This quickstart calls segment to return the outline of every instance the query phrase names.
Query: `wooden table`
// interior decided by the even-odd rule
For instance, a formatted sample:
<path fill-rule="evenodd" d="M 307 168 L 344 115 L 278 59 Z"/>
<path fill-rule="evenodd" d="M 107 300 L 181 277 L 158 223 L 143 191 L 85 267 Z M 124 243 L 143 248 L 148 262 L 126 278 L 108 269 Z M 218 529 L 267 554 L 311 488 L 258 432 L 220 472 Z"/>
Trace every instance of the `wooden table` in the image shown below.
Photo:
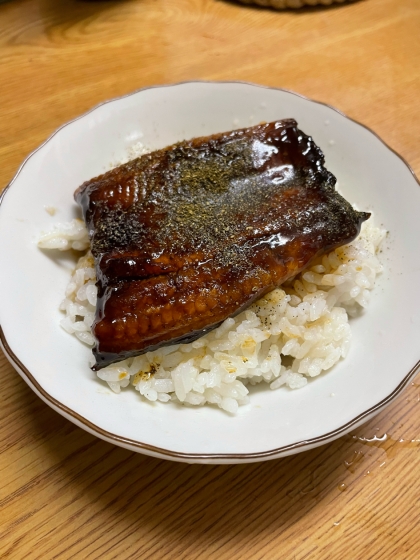
<path fill-rule="evenodd" d="M 419 525 L 420 519 L 420 379 L 384 412 L 356 432 L 322 448 L 284 459 L 257 464 L 233 466 L 190 466 L 144 457 L 99 441 L 56 414 L 31 392 L 1 354 L 0 457 L 0 557 L 14 559 L 208 558 L 245 559 L 420 559 Z M 246 80 L 290 89 L 333 105 L 375 130 L 385 141 L 409 161 L 416 173 L 420 174 L 419 132 L 420 128 L 420 2 L 416 0 L 366 0 L 333 8 L 281 12 L 247 7 L 221 0 L 127 0 L 123 1 L 13 0 L 0 6 L 0 184 L 5 187 L 26 155 L 43 141 L 58 126 L 104 100 L 147 85 L 197 79 Z M 386 435 L 387 442 L 367 445 L 357 438 Z"/>

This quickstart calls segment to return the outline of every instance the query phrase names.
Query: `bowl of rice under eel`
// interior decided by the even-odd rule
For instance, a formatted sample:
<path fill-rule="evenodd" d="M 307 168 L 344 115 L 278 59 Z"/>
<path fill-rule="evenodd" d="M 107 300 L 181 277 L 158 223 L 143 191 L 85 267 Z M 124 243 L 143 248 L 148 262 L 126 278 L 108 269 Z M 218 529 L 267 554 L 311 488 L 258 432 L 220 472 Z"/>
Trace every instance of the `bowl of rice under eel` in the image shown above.
<path fill-rule="evenodd" d="M 420 331 L 418 303 L 409 297 L 419 273 L 406 265 L 414 261 L 416 232 L 420 229 L 413 209 L 420 200 L 418 185 L 409 167 L 370 131 L 331 108 L 289 92 L 241 83 L 189 83 L 147 89 L 106 103 L 61 128 L 27 160 L 3 196 L 0 208 L 0 236 L 14 240 L 1 244 L 0 266 L 7 266 L 11 274 L 1 279 L 3 292 L 11 295 L 0 302 L 1 341 L 7 356 L 25 380 L 46 403 L 83 428 L 111 442 L 151 455 L 187 462 L 247 462 L 283 456 L 328 442 L 367 420 L 398 395 L 419 368 L 415 341 Z M 97 297 L 96 272 L 85 225 L 73 200 L 73 191 L 86 180 L 104 173 L 122 162 L 181 141 L 287 118 L 295 118 L 301 130 L 310 135 L 325 154 L 325 167 L 338 178 L 337 190 L 359 211 L 372 213 L 355 240 L 312 260 L 307 268 L 192 342 L 166 345 L 93 371 L 89 367 L 94 340 L 91 330 Z"/>

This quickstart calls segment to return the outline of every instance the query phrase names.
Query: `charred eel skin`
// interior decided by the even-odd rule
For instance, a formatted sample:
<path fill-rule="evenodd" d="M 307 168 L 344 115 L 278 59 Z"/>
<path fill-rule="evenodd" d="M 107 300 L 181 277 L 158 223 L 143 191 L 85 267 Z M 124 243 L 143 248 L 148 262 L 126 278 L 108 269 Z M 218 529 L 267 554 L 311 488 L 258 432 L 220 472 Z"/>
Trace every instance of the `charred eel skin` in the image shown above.
<path fill-rule="evenodd" d="M 289 119 L 182 142 L 135 159 L 83 184 L 75 193 L 75 199 L 81 207 L 89 232 L 97 272 L 98 298 L 95 321 L 92 328 L 96 341 L 93 351 L 96 361 L 93 369 L 98 370 L 112 363 L 153 350 L 165 345 L 192 341 L 244 309 L 257 299 L 306 267 L 314 257 L 355 239 L 369 214 L 355 211 L 348 202 L 335 191 L 336 178 L 324 168 L 324 155 L 311 138 L 298 129 L 296 121 Z"/>

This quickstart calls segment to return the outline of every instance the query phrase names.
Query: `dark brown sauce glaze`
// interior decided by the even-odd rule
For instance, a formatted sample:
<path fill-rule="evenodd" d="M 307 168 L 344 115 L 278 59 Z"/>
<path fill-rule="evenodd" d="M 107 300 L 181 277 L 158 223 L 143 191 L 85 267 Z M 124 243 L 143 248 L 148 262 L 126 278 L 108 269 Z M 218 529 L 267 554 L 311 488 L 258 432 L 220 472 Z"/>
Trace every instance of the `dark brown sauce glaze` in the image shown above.
<path fill-rule="evenodd" d="M 296 121 L 289 119 L 245 129 L 187 141 L 140 157 L 82 185 L 75 193 L 75 199 L 81 205 L 90 236 L 92 252 L 95 258 L 99 292 L 96 317 L 92 330 L 97 342 L 93 351 L 96 361 L 95 370 L 117 361 L 155 349 L 163 345 L 192 341 L 250 305 L 254 301 L 304 268 L 316 256 L 353 240 L 359 233 L 361 224 L 370 214 L 357 212 L 335 190 L 335 177 L 324 168 L 324 156 L 312 139 L 299 130 Z"/>

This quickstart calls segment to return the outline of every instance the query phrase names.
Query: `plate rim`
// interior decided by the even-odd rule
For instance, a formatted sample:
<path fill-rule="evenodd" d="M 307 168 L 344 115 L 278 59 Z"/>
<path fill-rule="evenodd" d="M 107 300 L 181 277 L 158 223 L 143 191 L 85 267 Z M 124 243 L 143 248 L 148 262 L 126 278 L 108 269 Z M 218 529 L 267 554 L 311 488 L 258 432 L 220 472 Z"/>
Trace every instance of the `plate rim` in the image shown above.
<path fill-rule="evenodd" d="M 378 413 L 397 397 L 420 370 L 420 359 L 390 394 L 376 404 L 361 413 L 338 428 L 316 437 L 300 441 L 273 449 L 252 453 L 187 453 L 158 447 L 112 433 L 95 424 L 59 401 L 47 392 L 11 349 L 0 324 L 0 345 L 6 357 L 23 379 L 45 403 L 66 418 L 87 431 L 108 442 L 143 453 L 164 459 L 183 461 L 216 463 L 225 462 L 232 462 L 237 463 L 272 459 L 299 452 L 327 443 L 347 433 L 354 427 Z M 371 128 L 348 116 L 340 110 L 324 102 L 318 101 L 296 92 L 283 88 L 267 86 L 246 81 L 232 80 L 188 80 L 166 84 L 159 84 L 140 88 L 127 94 L 103 101 L 82 114 L 65 123 L 58 128 L 42 143 L 26 157 L 19 167 L 16 173 L 0 194 L 0 207 L 3 202 L 7 193 L 31 157 L 44 147 L 57 134 L 64 128 L 85 117 L 104 105 L 127 98 L 147 90 L 159 88 L 167 88 L 191 84 L 238 84 L 284 92 L 326 107 L 373 134 L 382 144 L 402 161 L 420 187 L 420 181 L 406 159 L 391 147 Z"/>

